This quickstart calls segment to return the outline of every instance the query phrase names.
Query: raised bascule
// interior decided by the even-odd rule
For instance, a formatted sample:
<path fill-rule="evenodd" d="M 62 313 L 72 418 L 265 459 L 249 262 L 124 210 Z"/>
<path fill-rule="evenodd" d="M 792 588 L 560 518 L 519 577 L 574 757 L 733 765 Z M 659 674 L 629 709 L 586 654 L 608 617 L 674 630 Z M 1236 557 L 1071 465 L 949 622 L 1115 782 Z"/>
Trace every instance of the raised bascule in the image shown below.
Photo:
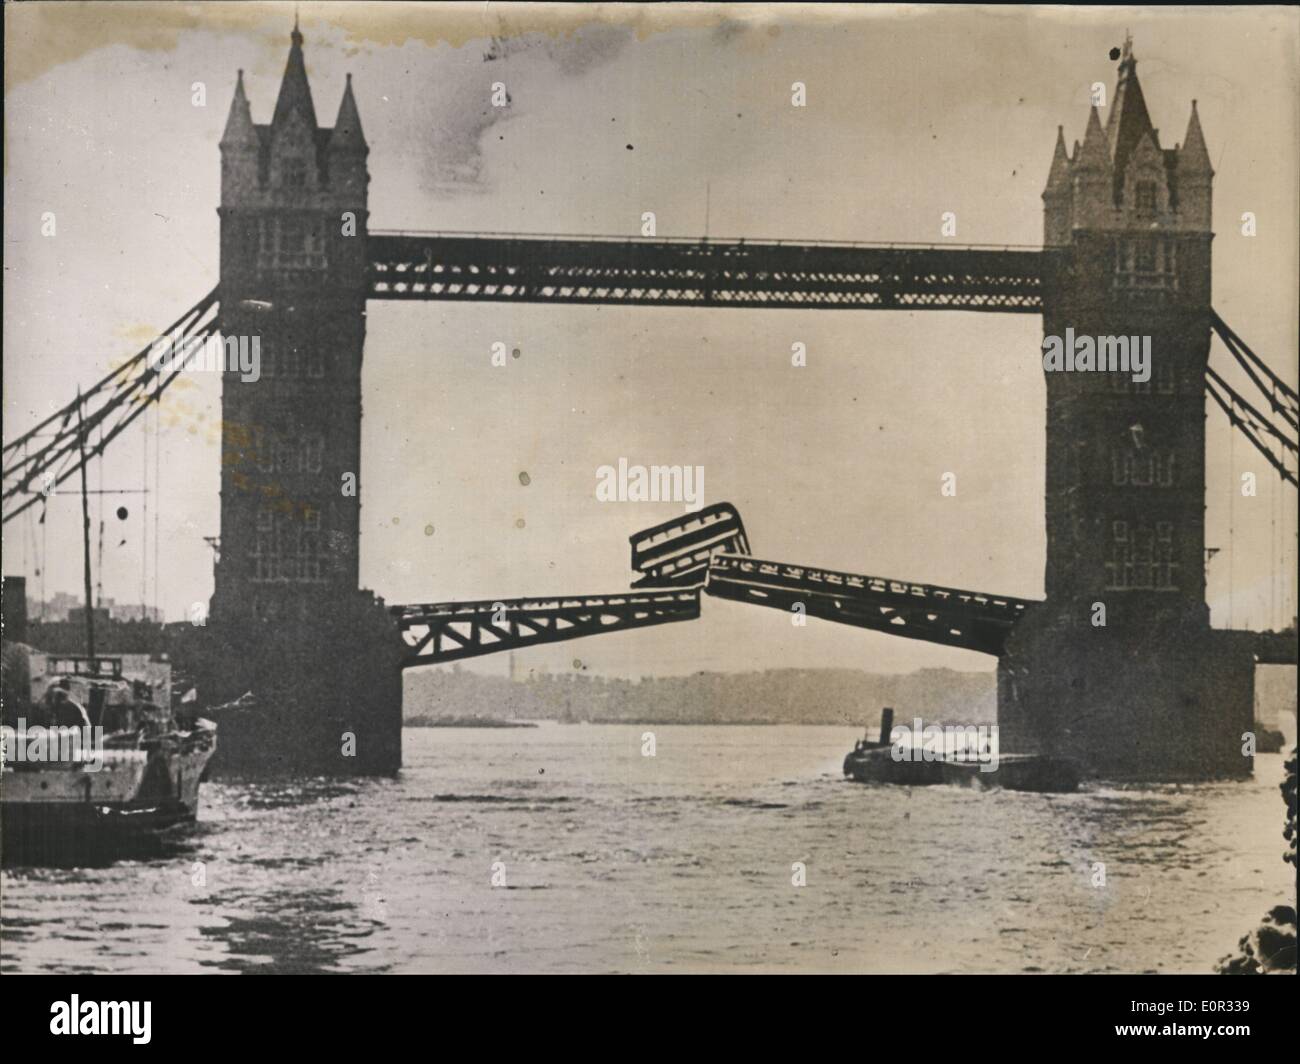
<path fill-rule="evenodd" d="M 333 128 L 318 126 L 297 26 L 270 124 L 254 123 L 241 72 L 222 141 L 220 285 L 167 332 L 182 348 L 214 334 L 261 337 L 262 375 L 255 384 L 224 378 L 220 551 L 206 639 L 207 695 L 228 699 L 252 689 L 258 707 L 223 717 L 221 757 L 227 768 L 389 773 L 400 767 L 401 669 L 700 616 L 702 595 L 728 598 L 996 656 L 1002 750 L 1072 756 L 1096 776 L 1199 779 L 1251 773 L 1241 745 L 1252 724 L 1256 662 L 1296 662 L 1295 635 L 1212 630 L 1204 594 L 1206 393 L 1293 486 L 1297 395 L 1210 309 L 1212 168 L 1194 103 L 1182 145 L 1163 149 L 1148 113 L 1128 41 L 1106 126 L 1094 107 L 1072 152 L 1059 132 L 1045 191 L 1042 249 L 369 232 L 367 151 L 350 77 Z M 1127 373 L 1047 372 L 1046 600 L 1034 601 L 754 558 L 739 511 L 725 502 L 632 536 L 632 589 L 608 594 L 387 606 L 359 587 L 361 370 L 368 299 L 824 309 L 949 310 L 1042 314 L 1045 336 L 1151 337 L 1152 374 L 1140 383 Z M 32 485 L 61 482 L 98 454 L 176 377 L 151 367 L 146 349 L 4 451 L 5 522 L 38 501 Z M 1264 394 L 1257 409 L 1208 365 L 1212 330 Z M 80 425 L 36 446 L 37 434 L 77 414 Z M 342 757 L 340 735 L 352 737 L 352 757 Z"/>

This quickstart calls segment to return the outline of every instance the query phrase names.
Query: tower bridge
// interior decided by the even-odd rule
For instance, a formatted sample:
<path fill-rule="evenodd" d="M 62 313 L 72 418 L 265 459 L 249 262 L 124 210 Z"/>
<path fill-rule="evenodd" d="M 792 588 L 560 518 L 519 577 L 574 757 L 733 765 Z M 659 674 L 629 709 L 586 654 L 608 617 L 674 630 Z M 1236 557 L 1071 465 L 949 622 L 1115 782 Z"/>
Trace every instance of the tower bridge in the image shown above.
<path fill-rule="evenodd" d="M 270 123 L 255 124 L 240 72 L 221 143 L 220 285 L 168 331 L 185 344 L 211 334 L 261 336 L 262 379 L 223 385 L 220 551 L 208 630 L 211 695 L 229 698 L 253 688 L 262 708 L 223 731 L 222 756 L 236 767 L 336 769 L 339 732 L 355 733 L 362 771 L 392 771 L 400 764 L 400 669 L 699 616 L 702 594 L 742 601 L 996 656 L 1002 749 L 1067 754 L 1106 777 L 1196 778 L 1249 774 L 1240 736 L 1252 728 L 1255 661 L 1295 660 L 1295 640 L 1211 629 L 1204 595 L 1206 390 L 1292 485 L 1297 397 L 1210 308 L 1212 167 L 1194 101 L 1182 143 L 1164 148 L 1151 123 L 1128 42 L 1106 126 L 1094 107 L 1071 150 L 1059 130 L 1046 181 L 1041 249 L 369 231 L 369 153 L 350 77 L 332 128 L 318 125 L 297 26 Z M 1046 599 L 1035 601 L 755 558 L 738 511 L 725 503 L 632 536 L 633 589 L 605 594 L 385 607 L 358 585 L 359 499 L 340 491 L 340 472 L 360 469 L 361 373 L 368 299 L 839 310 L 955 310 L 1042 315 L 1045 335 L 1150 336 L 1155 363 L 1149 382 L 1114 373 L 1046 373 Z M 5 447 L 5 521 L 29 505 L 33 484 L 62 481 L 78 469 L 78 431 L 92 435 L 91 459 L 171 382 L 140 354 L 61 411 L 65 427 L 74 408 L 84 427 L 37 449 L 30 433 Z M 1213 329 L 1265 395 L 1253 407 L 1207 366 Z M 1098 602 L 1107 608 L 1105 627 L 1094 625 Z"/>

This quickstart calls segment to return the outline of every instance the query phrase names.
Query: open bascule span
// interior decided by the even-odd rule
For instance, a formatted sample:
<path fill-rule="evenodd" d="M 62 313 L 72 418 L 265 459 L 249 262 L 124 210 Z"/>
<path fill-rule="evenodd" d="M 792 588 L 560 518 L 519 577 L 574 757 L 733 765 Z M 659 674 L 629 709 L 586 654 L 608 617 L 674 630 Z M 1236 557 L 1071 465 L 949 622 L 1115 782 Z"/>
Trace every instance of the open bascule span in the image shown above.
<path fill-rule="evenodd" d="M 1255 664 L 1296 662 L 1296 634 L 1213 630 L 1205 600 L 1206 396 L 1286 483 L 1296 485 L 1298 395 L 1210 308 L 1212 167 L 1194 102 L 1182 145 L 1162 149 L 1126 43 L 1106 127 L 1094 108 L 1072 152 L 1059 131 L 1044 193 L 1044 246 L 1036 248 L 652 239 L 528 234 L 369 232 L 369 154 L 350 78 L 333 128 L 318 125 L 297 26 L 270 124 L 254 124 L 241 73 L 222 140 L 220 282 L 164 335 L 173 350 L 192 350 L 212 336 L 260 336 L 268 373 L 254 384 L 227 372 L 222 400 L 221 530 L 209 622 L 191 641 L 192 668 L 214 700 L 253 691 L 256 703 L 225 716 L 219 758 L 226 771 L 394 772 L 400 765 L 401 669 L 699 617 L 705 594 L 996 656 L 1002 749 L 1076 757 L 1091 772 L 1114 777 L 1203 778 L 1249 774 L 1240 739 L 1252 726 Z M 1147 382 L 1112 373 L 1046 373 L 1045 599 L 1036 601 L 754 558 L 737 509 L 723 502 L 632 536 L 632 589 L 603 594 L 388 606 L 358 586 L 359 498 L 339 493 L 340 471 L 360 469 L 361 372 L 367 300 L 481 301 L 744 309 L 970 311 L 1042 315 L 1045 336 L 1150 337 L 1155 366 Z M 3 450 L 4 522 L 37 506 L 126 429 L 183 371 L 149 358 L 151 344 Z M 1252 403 L 1209 363 L 1213 334 L 1259 392 Z M 342 734 L 354 735 L 356 757 L 339 757 Z M 1104 628 L 1091 623 L 1097 601 L 1109 607 Z M 339 217 L 351 217 L 356 231 L 341 235 Z"/>

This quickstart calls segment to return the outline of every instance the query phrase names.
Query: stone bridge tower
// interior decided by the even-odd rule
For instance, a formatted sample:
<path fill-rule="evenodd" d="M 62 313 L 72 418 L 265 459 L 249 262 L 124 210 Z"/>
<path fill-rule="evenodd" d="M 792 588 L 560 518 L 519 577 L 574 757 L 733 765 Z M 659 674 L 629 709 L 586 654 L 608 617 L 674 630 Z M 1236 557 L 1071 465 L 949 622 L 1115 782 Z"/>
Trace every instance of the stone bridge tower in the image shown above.
<path fill-rule="evenodd" d="M 1094 106 L 1082 141 L 1068 155 L 1059 131 L 1044 197 L 1044 246 L 1059 251 L 1044 294 L 1044 334 L 1061 342 L 1115 351 L 1108 338 L 1127 337 L 1130 347 L 1150 341 L 1149 378 L 1132 370 L 1047 369 L 1046 600 L 1018 625 L 999 668 L 999 716 L 1003 748 L 1052 752 L 1077 757 L 1101 775 L 1191 776 L 1248 774 L 1252 762 L 1242 755 L 1242 737 L 1253 718 L 1253 657 L 1241 636 L 1210 630 L 1204 574 L 1205 372 L 1210 343 L 1212 170 L 1194 101 L 1183 144 L 1163 149 L 1147 109 L 1129 42 L 1125 41 L 1111 109 L 1104 129 Z"/>
<path fill-rule="evenodd" d="M 222 379 L 221 538 L 209 624 L 227 661 L 210 685 L 232 697 L 251 689 L 282 732 L 293 734 L 286 750 L 262 728 L 221 727 L 221 747 L 241 769 L 272 754 L 273 762 L 318 770 L 395 769 L 400 755 L 400 674 L 390 660 L 397 642 L 372 597 L 358 590 L 361 369 L 365 330 L 368 151 L 349 77 L 333 128 L 318 127 L 303 54 L 303 38 L 295 23 L 289 57 L 270 124 L 254 124 L 241 70 L 222 140 L 220 308 L 222 338 L 238 338 L 260 353 L 260 376 L 254 381 L 228 370 Z M 345 732 L 355 737 L 353 754 L 342 753 Z"/>

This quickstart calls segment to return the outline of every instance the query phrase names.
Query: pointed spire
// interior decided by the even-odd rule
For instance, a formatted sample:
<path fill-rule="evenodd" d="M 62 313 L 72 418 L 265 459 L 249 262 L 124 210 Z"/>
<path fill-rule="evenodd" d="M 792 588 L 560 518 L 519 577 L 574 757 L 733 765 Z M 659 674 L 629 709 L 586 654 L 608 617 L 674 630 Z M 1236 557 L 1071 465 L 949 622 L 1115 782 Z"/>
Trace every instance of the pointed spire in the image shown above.
<path fill-rule="evenodd" d="M 257 146 L 257 136 L 251 117 L 251 109 L 245 93 L 242 68 L 239 72 L 235 91 L 224 132 L 220 142 L 221 147 L 247 146 Z"/>
<path fill-rule="evenodd" d="M 1112 106 L 1107 122 L 1106 130 L 1109 153 L 1117 174 L 1123 174 L 1129 158 L 1145 134 L 1154 133 L 1141 86 L 1136 73 L 1136 60 L 1132 53 L 1132 38 L 1126 34 L 1119 67 L 1119 73 Z"/>
<path fill-rule="evenodd" d="M 311 130 L 318 128 L 306 71 L 302 48 L 303 37 L 298 28 L 297 15 L 291 37 L 291 47 L 271 125 L 278 128 L 293 110 L 301 110 Z"/>
<path fill-rule="evenodd" d="M 1095 106 L 1090 109 L 1090 113 L 1084 139 L 1076 160 L 1076 168 L 1106 171 L 1110 165 L 1110 158 L 1107 148 L 1105 135 L 1102 129 L 1098 110 Z"/>
<path fill-rule="evenodd" d="M 330 140 L 330 149 L 366 149 L 366 143 L 362 130 L 359 114 L 353 94 L 351 74 L 349 72 L 337 117 Z"/>
<path fill-rule="evenodd" d="M 1197 101 L 1193 99 L 1191 114 L 1185 138 L 1179 154 L 1179 173 L 1197 173 L 1202 172 L 1214 176 L 1207 148 L 1202 131 L 1197 110 Z"/>
<path fill-rule="evenodd" d="M 1063 133 L 1063 127 L 1058 126 L 1058 135 L 1055 146 L 1046 187 L 1046 191 L 1054 191 L 1069 187 L 1069 160 L 1067 155 Z"/>

